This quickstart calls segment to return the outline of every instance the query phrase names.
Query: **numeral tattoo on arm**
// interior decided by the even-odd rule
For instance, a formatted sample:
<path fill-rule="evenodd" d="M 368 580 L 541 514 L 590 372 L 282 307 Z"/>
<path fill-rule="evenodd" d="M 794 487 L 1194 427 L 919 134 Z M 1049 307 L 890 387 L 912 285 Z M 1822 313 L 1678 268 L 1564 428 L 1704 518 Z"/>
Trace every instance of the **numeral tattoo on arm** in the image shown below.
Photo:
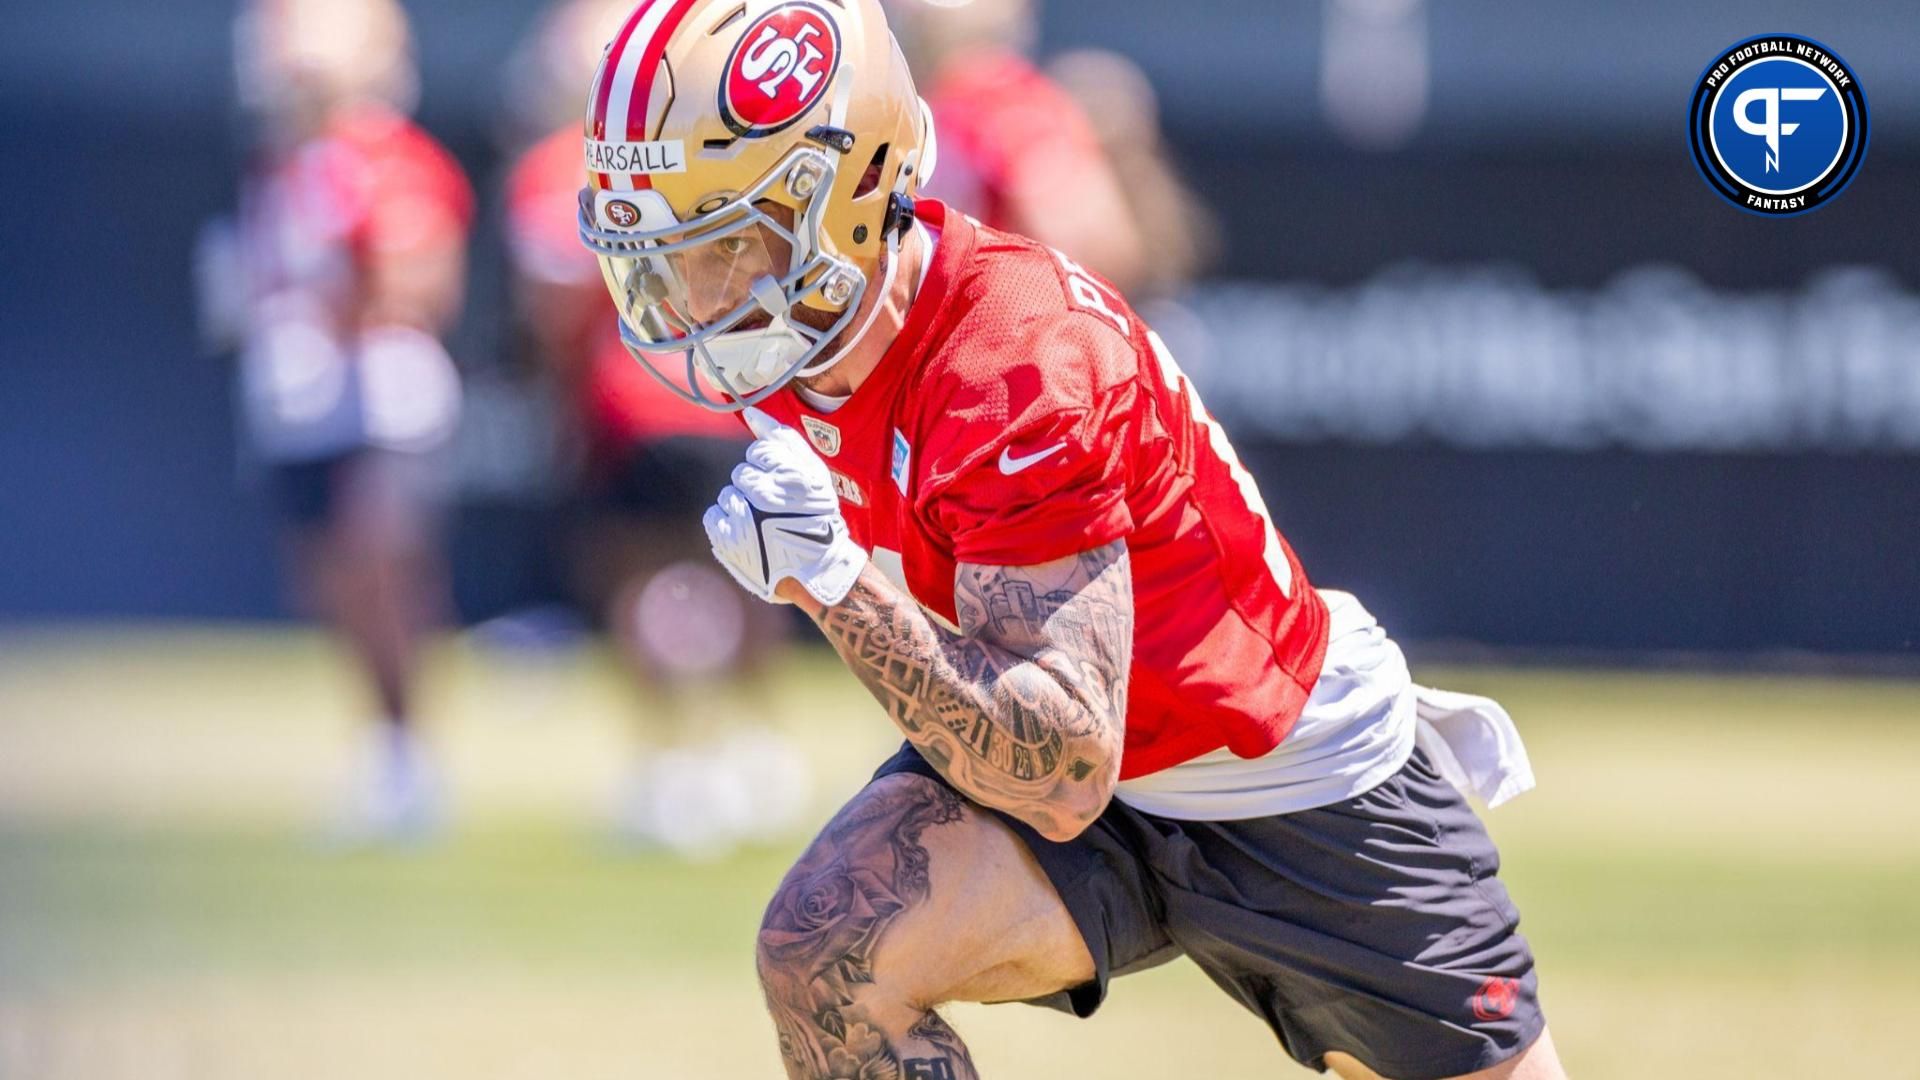
<path fill-rule="evenodd" d="M 1130 563 L 1122 541 L 1039 566 L 1015 568 L 961 564 L 956 575 L 955 602 L 962 634 L 947 632 L 870 571 L 840 605 L 818 616 L 828 638 L 909 739 L 940 772 L 974 800 L 1016 816 L 1048 835 L 1073 833 L 1099 813 L 1119 767 L 1133 629 Z"/>

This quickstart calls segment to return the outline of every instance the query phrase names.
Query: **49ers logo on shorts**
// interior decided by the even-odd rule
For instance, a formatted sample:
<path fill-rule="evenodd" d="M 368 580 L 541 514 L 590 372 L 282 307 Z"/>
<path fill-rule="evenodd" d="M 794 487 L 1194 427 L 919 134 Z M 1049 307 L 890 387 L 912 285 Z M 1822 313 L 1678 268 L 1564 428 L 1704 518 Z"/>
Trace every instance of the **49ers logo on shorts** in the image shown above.
<path fill-rule="evenodd" d="M 1520 986 L 1516 979 L 1495 976 L 1487 978 L 1470 1001 L 1475 1018 L 1485 1023 L 1505 1019 L 1511 1015 L 1518 1003 Z"/>
<path fill-rule="evenodd" d="M 842 53 L 838 27 L 826 11 L 812 3 L 782 4 L 750 24 L 729 58 L 720 84 L 720 114 L 730 130 L 743 137 L 756 138 L 772 135 L 792 125 L 818 102 L 836 74 Z"/>

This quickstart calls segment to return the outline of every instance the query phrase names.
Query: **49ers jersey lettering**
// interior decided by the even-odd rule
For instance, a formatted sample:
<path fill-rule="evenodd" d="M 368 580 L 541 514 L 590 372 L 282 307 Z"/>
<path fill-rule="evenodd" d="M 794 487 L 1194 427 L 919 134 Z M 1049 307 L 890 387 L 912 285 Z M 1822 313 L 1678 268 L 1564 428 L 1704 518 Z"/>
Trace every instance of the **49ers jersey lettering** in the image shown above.
<path fill-rule="evenodd" d="M 1181 370 L 1157 332 L 1148 331 L 1147 335 L 1166 387 L 1188 403 L 1192 421 L 1207 433 L 1209 445 L 1217 458 L 1226 465 L 1248 508 L 1266 526 L 1262 559 L 1273 579 L 1284 595 L 1292 596 L 1292 567 L 1266 504 L 1251 473 L 1245 468 L 1223 430 L 1206 409 L 1197 391 Z"/>
<path fill-rule="evenodd" d="M 1070 294 L 1076 304 L 1113 321 L 1123 335 L 1129 334 L 1130 326 L 1126 317 L 1109 305 L 1101 287 L 1092 275 L 1065 255 L 1054 249 L 1053 253 L 1067 272 L 1067 281 Z"/>

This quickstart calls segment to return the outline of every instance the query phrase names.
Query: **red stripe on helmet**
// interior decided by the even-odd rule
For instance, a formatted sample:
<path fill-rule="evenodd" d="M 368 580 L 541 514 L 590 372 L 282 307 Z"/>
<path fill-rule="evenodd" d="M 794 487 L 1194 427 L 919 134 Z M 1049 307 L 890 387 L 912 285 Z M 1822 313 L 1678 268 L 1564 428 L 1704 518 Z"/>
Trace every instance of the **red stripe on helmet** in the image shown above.
<path fill-rule="evenodd" d="M 629 15 L 604 56 L 588 121 L 588 135 L 592 138 L 602 140 L 606 138 L 606 128 L 612 85 L 621 58 L 632 36 L 650 6 L 660 0 L 642 0 Z M 596 176 L 602 190 L 611 186 L 610 178 L 603 173 Z"/>
<path fill-rule="evenodd" d="M 591 117 L 591 135 L 597 139 L 605 139 L 609 104 L 614 76 L 632 36 L 650 6 L 662 0 L 643 0 L 629 16 L 609 48 L 603 61 L 603 73 L 599 83 Z"/>
<path fill-rule="evenodd" d="M 661 21 L 645 49 L 635 75 L 630 93 L 626 138 L 630 141 L 647 141 L 651 136 L 646 127 L 652 104 L 652 91 L 658 80 L 659 69 L 669 43 L 689 12 L 700 0 L 655 0 L 662 3 L 672 2 L 673 6 Z M 633 177 L 636 190 L 651 190 L 651 178 L 641 173 Z"/>

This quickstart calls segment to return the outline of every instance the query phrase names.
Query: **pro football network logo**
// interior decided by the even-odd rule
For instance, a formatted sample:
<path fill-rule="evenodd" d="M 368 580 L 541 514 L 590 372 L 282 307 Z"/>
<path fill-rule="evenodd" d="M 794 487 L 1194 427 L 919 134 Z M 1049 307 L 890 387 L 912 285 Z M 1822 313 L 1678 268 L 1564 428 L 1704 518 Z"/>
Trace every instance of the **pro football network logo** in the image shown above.
<path fill-rule="evenodd" d="M 1689 118 L 1692 153 L 1703 176 L 1718 193 L 1745 211 L 1772 216 L 1789 216 L 1815 210 L 1840 194 L 1857 174 L 1868 146 L 1869 126 L 1866 98 L 1852 68 L 1823 44 L 1799 35 L 1775 34 L 1746 39 L 1730 47 L 1708 64 L 1695 89 Z"/>
<path fill-rule="evenodd" d="M 843 55 L 838 27 L 826 10 L 809 2 L 782 4 L 758 18 L 747 28 L 728 59 L 720 85 L 720 113 L 728 128 L 741 137 L 760 138 L 782 131 L 808 113 L 830 87 Z"/>

